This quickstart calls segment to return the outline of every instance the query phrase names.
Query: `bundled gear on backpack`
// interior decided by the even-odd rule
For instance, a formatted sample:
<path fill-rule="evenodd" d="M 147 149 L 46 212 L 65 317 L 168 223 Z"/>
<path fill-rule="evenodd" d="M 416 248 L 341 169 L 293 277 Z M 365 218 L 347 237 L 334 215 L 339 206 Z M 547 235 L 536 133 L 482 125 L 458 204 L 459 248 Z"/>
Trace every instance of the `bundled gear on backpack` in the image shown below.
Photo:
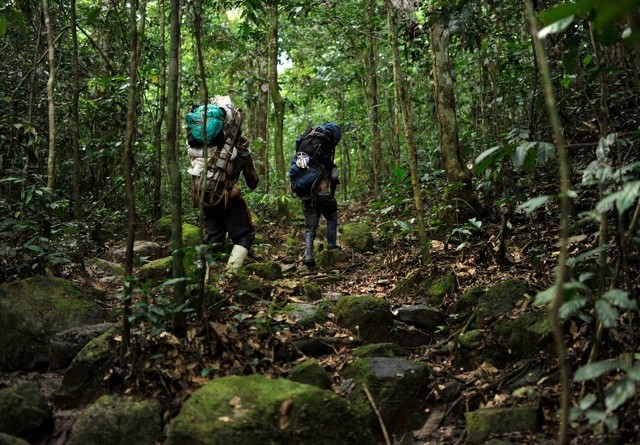
<path fill-rule="evenodd" d="M 292 158 L 290 163 L 289 176 L 293 195 L 304 199 L 313 195 L 322 176 L 336 167 L 334 163 L 335 149 L 341 137 L 341 130 L 334 122 L 327 122 L 322 125 L 309 128 L 296 139 L 296 152 Z"/>
<path fill-rule="evenodd" d="M 196 140 L 195 144 L 188 138 L 188 152 L 191 158 L 191 166 L 187 171 L 193 176 L 192 203 L 195 208 L 199 206 L 201 195 L 204 189 L 204 206 L 214 206 L 221 202 L 227 203 L 228 199 L 233 197 L 235 193 L 240 193 L 234 187 L 242 169 L 242 158 L 250 157 L 250 153 L 247 140 L 241 136 L 241 128 L 243 117 L 241 110 L 235 108 L 229 96 L 215 96 L 207 107 L 207 159 L 204 158 L 205 152 L 204 143 L 198 144 L 197 137 L 202 134 L 203 121 L 196 123 L 198 109 L 201 116 L 204 112 L 205 106 L 200 106 L 186 116 L 188 134 L 192 135 L 192 140 Z M 211 138 L 209 132 L 209 121 L 213 122 Z M 207 175 L 202 175 L 205 170 Z M 206 183 L 206 188 L 202 186 Z"/>
<path fill-rule="evenodd" d="M 186 114 L 185 119 L 187 131 L 187 140 L 190 147 L 201 147 L 205 145 L 204 139 L 205 137 L 205 107 L 206 109 L 206 137 L 207 141 L 206 145 L 212 145 L 222 129 L 224 124 L 225 112 L 222 108 L 212 104 L 205 106 L 203 105 L 196 107 L 190 112 Z"/>

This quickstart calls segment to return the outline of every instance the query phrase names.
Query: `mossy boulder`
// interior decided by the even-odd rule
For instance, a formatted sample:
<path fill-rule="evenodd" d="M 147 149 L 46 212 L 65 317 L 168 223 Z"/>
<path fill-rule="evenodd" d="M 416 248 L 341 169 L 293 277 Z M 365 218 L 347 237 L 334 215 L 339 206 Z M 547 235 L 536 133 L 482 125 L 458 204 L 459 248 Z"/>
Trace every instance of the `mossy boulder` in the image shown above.
<path fill-rule="evenodd" d="M 184 245 L 190 247 L 194 247 L 201 244 L 200 234 L 200 230 L 198 226 L 190 223 L 184 222 L 182 226 L 182 236 Z M 156 235 L 169 239 L 171 235 L 172 218 L 171 215 L 166 215 L 158 220 L 153 226 L 153 229 Z"/>
<path fill-rule="evenodd" d="M 516 304 L 527 297 L 527 291 L 528 287 L 525 282 L 514 279 L 510 279 L 498 283 L 489 288 L 478 300 L 476 323 L 476 328 L 483 328 L 496 318 L 508 312 L 516 307 Z"/>
<path fill-rule="evenodd" d="M 383 420 L 387 428 L 392 432 L 398 431 L 406 426 L 406 422 L 417 407 L 415 403 L 425 389 L 429 379 L 430 372 L 427 366 L 422 363 L 408 361 L 400 358 L 384 357 L 368 357 L 357 359 L 348 366 L 344 372 L 344 377 L 353 379 L 356 388 L 351 396 L 353 402 L 364 410 L 370 404 L 363 387 L 368 389 L 372 396 Z"/>
<path fill-rule="evenodd" d="M 60 408 L 70 408 L 93 402 L 99 397 L 105 394 L 106 390 L 104 378 L 117 354 L 119 345 L 113 340 L 119 328 L 114 327 L 89 342 L 75 357 L 66 371 L 61 384 L 56 394 L 56 406 Z"/>
<path fill-rule="evenodd" d="M 308 359 L 292 368 L 287 377 L 290 380 L 301 383 L 307 384 L 318 387 L 322 389 L 331 389 L 331 379 L 328 373 L 320 364 L 316 359 Z"/>
<path fill-rule="evenodd" d="M 506 408 L 486 408 L 475 411 L 465 413 L 466 426 L 469 442 L 473 444 L 479 444 L 484 442 L 493 434 L 500 434 L 512 432 L 527 432 L 531 431 L 536 432 L 540 430 L 542 423 L 542 415 L 541 410 L 537 407 L 510 407 Z"/>
<path fill-rule="evenodd" d="M 88 265 L 95 269 L 100 271 L 105 275 L 120 276 L 124 276 L 124 268 L 122 265 L 102 259 L 98 258 L 92 258 L 87 261 Z"/>
<path fill-rule="evenodd" d="M 162 407 L 157 401 L 143 400 L 138 400 L 131 397 L 117 397 L 106 395 L 100 398 L 82 412 L 74 424 L 67 445 L 154 445 L 159 442 L 162 434 Z"/>
<path fill-rule="evenodd" d="M 553 344 L 551 326 L 548 315 L 545 311 L 533 310 L 521 314 L 515 318 L 503 318 L 495 322 L 491 327 L 492 337 L 492 344 L 487 347 L 484 354 L 489 361 L 500 366 L 507 361 L 515 361 L 534 356 L 541 351 L 550 352 Z"/>
<path fill-rule="evenodd" d="M 292 318 L 294 322 L 304 328 L 310 328 L 318 324 L 325 322 L 329 317 L 323 307 L 320 305 L 304 303 L 289 303 L 279 312 Z"/>
<path fill-rule="evenodd" d="M 133 260 L 134 264 L 138 264 L 148 262 L 160 258 L 163 254 L 163 247 L 159 244 L 155 242 L 146 240 L 135 240 L 133 248 Z M 116 261 L 123 263 L 126 257 L 126 246 L 122 246 L 113 252 L 113 256 Z"/>
<path fill-rule="evenodd" d="M 486 339 L 486 333 L 481 330 L 471 330 L 460 334 L 458 337 L 459 344 L 465 348 L 470 349 L 477 349 L 481 348 L 484 344 Z"/>
<path fill-rule="evenodd" d="M 371 228 L 367 223 L 362 222 L 358 223 L 350 223 L 342 225 L 341 230 L 342 234 L 341 238 L 342 242 L 355 251 L 361 253 L 370 252 L 374 247 L 374 240 Z"/>
<path fill-rule="evenodd" d="M 372 344 L 365 345 L 355 348 L 352 353 L 358 357 L 396 357 L 400 355 L 400 348 L 397 344 L 393 343 L 374 343 Z"/>
<path fill-rule="evenodd" d="M 277 280 L 282 278 L 282 268 L 278 263 L 274 262 L 258 262 L 246 264 L 243 268 L 244 272 L 249 275 L 254 274 L 259 277 L 268 280 Z"/>
<path fill-rule="evenodd" d="M 145 264 L 138 270 L 137 274 L 138 278 L 145 280 L 150 280 L 155 283 L 172 278 L 172 266 L 173 260 L 171 256 L 153 260 Z"/>
<path fill-rule="evenodd" d="M 456 303 L 451 307 L 451 312 L 457 314 L 461 319 L 466 319 L 472 315 L 475 308 L 485 292 L 485 287 L 478 286 L 467 290 L 461 295 Z"/>
<path fill-rule="evenodd" d="M 99 323 L 101 324 L 80 326 L 56 334 L 49 340 L 49 371 L 60 370 L 68 367 L 80 350 L 93 339 L 101 335 L 108 330 L 116 326 L 116 323 Z"/>
<path fill-rule="evenodd" d="M 236 281 L 236 289 L 234 299 L 237 303 L 244 304 L 251 304 L 261 300 L 270 299 L 271 292 L 274 287 L 272 283 L 258 278 L 254 278 L 245 274 L 239 274 L 235 277 Z"/>
<path fill-rule="evenodd" d="M 373 445 L 375 441 L 364 419 L 358 416 L 346 402 L 330 391 L 284 379 L 274 380 L 259 375 L 223 377 L 212 381 L 192 394 L 170 425 L 165 445 L 226 445 L 230 444 L 259 445 L 297 444 L 302 445 Z"/>
<path fill-rule="evenodd" d="M 33 443 L 39 442 L 50 434 L 54 425 L 54 419 L 52 410 L 37 384 L 32 382 L 28 382 L 11 387 L 0 389 L 0 432 L 21 438 Z"/>
<path fill-rule="evenodd" d="M 0 358 L 0 371 L 9 371 L 36 369 L 46 369 L 48 365 L 48 341 L 54 334 L 78 326 L 103 322 L 107 317 L 106 312 L 95 303 L 94 299 L 72 283 L 63 279 L 51 277 L 33 277 L 22 281 L 0 284 Z"/>
<path fill-rule="evenodd" d="M 331 268 L 343 265 L 349 262 L 349 258 L 346 253 L 339 249 L 323 249 L 316 254 L 315 259 L 317 266 L 324 268 Z"/>
<path fill-rule="evenodd" d="M 407 306 L 403 306 L 397 309 L 395 315 L 396 319 L 413 326 L 431 332 L 435 331 L 437 327 L 443 323 L 444 319 L 444 314 L 440 309 L 432 306 L 424 305 L 409 305 Z"/>
<path fill-rule="evenodd" d="M 334 308 L 336 321 L 340 326 L 348 329 L 365 340 L 371 342 L 382 342 L 389 341 L 393 324 L 393 316 L 390 309 L 390 304 L 384 299 L 364 295 L 362 296 L 344 296 L 340 297 Z"/>
<path fill-rule="evenodd" d="M 399 282 L 398 286 L 391 292 L 391 297 L 396 298 L 403 298 L 410 297 L 421 303 L 433 306 L 440 306 L 443 302 L 445 297 L 452 294 L 455 290 L 456 282 L 453 272 L 446 270 L 433 269 L 428 271 L 420 270 L 416 270 L 412 272 Z"/>

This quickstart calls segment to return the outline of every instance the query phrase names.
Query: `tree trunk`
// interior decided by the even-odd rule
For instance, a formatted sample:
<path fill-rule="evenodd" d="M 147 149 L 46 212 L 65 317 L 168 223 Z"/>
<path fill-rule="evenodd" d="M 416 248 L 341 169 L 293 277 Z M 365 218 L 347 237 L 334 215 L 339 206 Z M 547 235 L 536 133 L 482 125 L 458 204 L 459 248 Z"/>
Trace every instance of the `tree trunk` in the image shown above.
<path fill-rule="evenodd" d="M 79 146 L 79 94 L 80 90 L 79 73 L 78 47 L 77 30 L 76 0 L 71 0 L 71 20 L 72 48 L 73 93 L 72 104 L 72 145 L 73 167 L 73 217 L 80 220 L 82 207 L 80 200 L 80 184 L 81 180 L 80 171 Z"/>
<path fill-rule="evenodd" d="M 280 195 L 284 195 L 287 192 L 284 186 L 286 178 L 286 169 L 283 151 L 284 102 L 279 89 L 277 67 L 278 63 L 279 47 L 278 43 L 279 33 L 279 21 L 278 2 L 274 2 L 270 7 L 269 56 L 269 89 L 274 109 L 275 120 L 274 143 L 274 152 L 276 167 L 276 178 Z"/>
<path fill-rule="evenodd" d="M 184 274 L 183 260 L 184 256 L 182 238 L 182 219 L 181 174 L 178 162 L 177 149 L 178 103 L 179 58 L 180 42 L 180 0 L 171 0 L 170 31 L 170 49 L 169 66 L 167 82 L 168 99 L 167 120 L 166 159 L 171 191 L 171 215 L 172 219 L 171 234 L 171 246 L 173 258 L 172 267 L 174 278 L 182 278 Z M 174 314 L 174 330 L 177 335 L 183 337 L 186 333 L 186 320 L 183 313 Z M 177 304 L 183 304 L 185 300 L 185 286 L 183 281 L 178 281 L 174 288 L 174 299 Z"/>
<path fill-rule="evenodd" d="M 269 192 L 269 124 L 269 80 L 260 83 L 258 94 L 258 100 L 256 122 L 256 130 L 257 156 L 261 163 L 259 169 L 259 174 L 262 179 L 261 181 L 264 185 L 264 191 Z M 262 57 L 258 58 L 258 73 L 260 79 L 268 79 L 268 60 Z"/>
<path fill-rule="evenodd" d="M 155 156 L 154 169 L 153 192 L 153 203 L 152 208 L 154 220 L 156 221 L 162 217 L 162 137 L 162 125 L 165 117 L 166 95 L 166 64 L 165 41 L 165 13 L 164 9 L 165 1 L 161 0 L 159 8 L 160 16 L 160 63 L 158 81 L 158 96 L 157 115 L 154 124 L 154 136 Z"/>
<path fill-rule="evenodd" d="M 55 140 L 56 133 L 55 130 L 55 114 L 54 85 L 56 72 L 54 48 L 54 39 L 50 16 L 49 0 L 43 0 L 43 10 L 47 35 L 48 49 L 49 73 L 49 78 L 47 84 L 49 133 L 48 149 L 48 164 L 47 173 L 48 177 L 47 182 L 47 187 L 53 191 L 55 184 L 56 147 Z"/>
<path fill-rule="evenodd" d="M 135 0 L 130 3 L 129 25 L 130 43 L 129 89 L 127 112 L 127 119 L 124 146 L 124 175 L 127 215 L 127 223 L 126 251 L 124 267 L 126 277 L 133 277 L 133 249 L 135 238 L 136 225 L 134 185 L 133 178 L 133 147 L 137 124 L 136 120 L 137 98 L 137 71 L 139 57 L 138 53 L 137 4 Z M 128 348 L 130 341 L 130 328 L 129 319 L 131 308 L 132 282 L 127 282 L 124 287 L 123 336 L 123 354 Z"/>
<path fill-rule="evenodd" d="M 445 171 L 445 175 L 449 188 L 446 197 L 452 203 L 457 215 L 461 216 L 464 222 L 469 218 L 478 214 L 480 210 L 480 205 L 473 189 L 471 172 L 466 166 L 462 158 L 458 136 L 455 101 L 455 96 L 448 49 L 450 32 L 446 24 L 439 20 L 431 26 L 431 35 L 433 59 L 433 79 L 435 91 L 435 99 L 439 133 L 439 143 L 441 150 L 442 166 Z"/>
<path fill-rule="evenodd" d="M 368 44 L 365 57 L 365 64 L 368 81 L 367 98 L 369 109 L 369 123 L 371 142 L 372 164 L 373 191 L 377 191 L 379 187 L 378 181 L 383 175 L 386 169 L 386 165 L 381 146 L 379 126 L 380 122 L 379 102 L 377 78 L 377 42 L 374 33 L 375 29 L 374 20 L 375 16 L 376 0 L 366 0 L 366 8 L 365 16 L 367 27 Z"/>
<path fill-rule="evenodd" d="M 387 11 L 388 27 L 393 55 L 393 61 L 394 81 L 396 94 L 402 115 L 404 127 L 404 131 L 408 150 L 412 186 L 416 211 L 416 221 L 420 245 L 421 258 L 425 264 L 430 262 L 430 243 L 427 237 L 424 219 L 424 208 L 422 197 L 417 165 L 417 154 L 410 113 L 409 110 L 409 94 L 405 88 L 405 83 L 403 77 L 399 49 L 399 43 L 395 13 L 391 0 L 385 0 Z"/>

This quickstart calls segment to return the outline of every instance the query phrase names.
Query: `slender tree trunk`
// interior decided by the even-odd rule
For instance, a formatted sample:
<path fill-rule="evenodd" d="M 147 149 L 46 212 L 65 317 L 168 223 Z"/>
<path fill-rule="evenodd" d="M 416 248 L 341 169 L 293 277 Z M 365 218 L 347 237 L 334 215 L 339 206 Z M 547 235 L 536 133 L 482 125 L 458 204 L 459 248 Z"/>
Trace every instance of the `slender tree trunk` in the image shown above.
<path fill-rule="evenodd" d="M 401 159 L 400 153 L 399 132 L 400 134 L 396 110 L 398 108 L 394 105 L 395 101 L 394 91 L 390 88 L 387 90 L 386 97 L 387 117 L 389 129 L 388 138 L 391 155 L 393 162 L 393 168 L 399 168 Z"/>
<path fill-rule="evenodd" d="M 182 238 L 182 209 L 181 186 L 181 174 L 178 162 L 177 147 L 179 62 L 181 16 L 180 15 L 180 0 L 171 0 L 170 27 L 170 49 L 167 85 L 168 97 L 166 155 L 167 168 L 170 182 L 172 227 L 171 236 L 171 246 L 173 258 L 172 267 L 174 278 L 182 278 L 184 274 L 183 260 L 184 256 Z M 183 313 L 174 314 L 174 329 L 176 334 L 182 338 L 186 334 L 186 320 Z M 174 299 L 177 304 L 183 304 L 185 300 L 185 286 L 183 280 L 175 283 L 174 292 Z"/>
<path fill-rule="evenodd" d="M 564 284 L 567 279 L 566 261 L 568 257 L 568 242 L 570 203 L 569 199 L 570 185 L 570 172 L 566 147 L 554 94 L 550 71 L 545 53 L 541 41 L 536 37 L 538 33 L 534 10 L 530 0 L 526 0 L 527 13 L 530 24 L 530 31 L 533 38 L 538 62 L 543 79 L 546 102 L 557 150 L 560 175 L 560 193 L 561 205 L 560 228 L 560 245 L 554 290 L 554 297 L 549 308 L 549 315 L 552 332 L 554 337 L 560 373 L 561 394 L 560 417 L 560 426 L 558 436 L 558 445 L 564 445 L 568 444 L 570 394 L 571 388 L 564 339 L 564 333 L 559 311 L 563 303 Z"/>
<path fill-rule="evenodd" d="M 399 42 L 397 28 L 397 23 L 393 6 L 392 0 L 385 0 L 387 10 L 388 28 L 393 54 L 393 61 L 394 81 L 396 94 L 399 101 L 404 127 L 404 131 L 408 150 L 411 179 L 416 210 L 416 221 L 420 245 L 421 258 L 425 264 L 430 263 L 430 243 L 427 238 L 426 228 L 424 220 L 424 209 L 417 165 L 417 154 L 410 113 L 409 112 L 409 95 L 405 88 L 405 84 L 403 79 L 399 48 Z"/>
<path fill-rule="evenodd" d="M 271 98 L 274 108 L 275 121 L 274 142 L 274 152 L 276 167 L 276 178 L 280 194 L 285 194 L 286 190 L 284 186 L 286 177 L 286 168 L 283 150 L 284 103 L 278 83 L 278 75 L 277 70 L 279 50 L 278 40 L 279 36 L 279 19 L 278 2 L 276 1 L 270 7 L 269 57 L 269 89 Z"/>
<path fill-rule="evenodd" d="M 127 112 L 127 120 L 124 145 L 124 174 L 127 214 L 127 223 L 126 251 L 124 267 L 126 280 L 133 276 L 133 251 L 136 229 L 135 198 L 133 176 L 133 146 L 135 141 L 137 109 L 137 72 L 139 56 L 138 54 L 137 1 L 133 0 L 130 4 L 129 22 L 130 42 L 129 89 Z M 131 311 L 132 281 L 126 281 L 124 290 L 123 337 L 123 355 L 130 344 L 130 329 L 129 318 Z"/>
<path fill-rule="evenodd" d="M 72 54 L 73 87 L 72 110 L 72 145 L 73 167 L 73 214 L 75 219 L 81 219 L 80 183 L 81 182 L 79 149 L 79 128 L 80 124 L 79 113 L 79 95 L 80 91 L 79 72 L 78 47 L 77 30 L 76 0 L 71 0 L 71 18 Z"/>
<path fill-rule="evenodd" d="M 458 136 L 454 88 L 451 73 L 451 65 L 448 52 L 450 31 L 442 18 L 431 26 L 431 39 L 433 58 L 433 79 L 435 91 L 435 99 L 439 133 L 439 144 L 441 149 L 442 163 L 446 178 L 449 185 L 459 184 L 459 187 L 451 187 L 447 197 L 453 204 L 459 215 L 465 220 L 479 213 L 480 205 L 473 189 L 471 171 L 466 167 L 462 158 Z"/>
<path fill-rule="evenodd" d="M 47 84 L 49 132 L 49 138 L 48 145 L 49 149 L 47 175 L 48 175 L 47 184 L 48 188 L 53 190 L 55 185 L 56 146 L 55 139 L 56 135 L 55 126 L 55 114 L 54 85 L 56 72 L 54 46 L 54 39 L 50 16 L 49 0 L 43 0 L 43 12 L 45 21 L 45 25 L 47 33 L 48 49 L 49 73 L 49 78 Z"/>
<path fill-rule="evenodd" d="M 154 140 L 155 152 L 153 194 L 153 216 L 156 221 L 162 217 L 162 134 L 162 125 L 165 117 L 166 95 L 166 64 L 165 41 L 165 0 L 160 0 L 159 11 L 160 9 L 160 62 L 158 80 L 158 106 L 156 119 L 154 123 Z"/>
<path fill-rule="evenodd" d="M 386 169 L 386 165 L 382 150 L 379 127 L 380 121 L 379 101 L 377 77 L 377 43 L 375 35 L 375 28 L 374 20 L 376 16 L 376 0 L 366 0 L 365 13 L 365 17 L 367 25 L 367 34 L 368 44 L 365 56 L 365 65 L 367 73 L 368 82 L 367 97 L 369 109 L 369 124 L 371 140 L 373 191 L 377 191 L 379 187 L 378 183 Z"/>
<path fill-rule="evenodd" d="M 261 182 L 264 186 L 264 191 L 269 192 L 269 99 L 269 92 L 268 71 L 269 69 L 268 60 L 263 57 L 259 57 L 258 62 L 258 74 L 260 79 L 267 79 L 260 83 L 258 94 L 258 101 L 256 121 L 256 141 L 258 145 L 257 157 L 261 162 L 259 170 L 259 174 L 262 179 Z"/>

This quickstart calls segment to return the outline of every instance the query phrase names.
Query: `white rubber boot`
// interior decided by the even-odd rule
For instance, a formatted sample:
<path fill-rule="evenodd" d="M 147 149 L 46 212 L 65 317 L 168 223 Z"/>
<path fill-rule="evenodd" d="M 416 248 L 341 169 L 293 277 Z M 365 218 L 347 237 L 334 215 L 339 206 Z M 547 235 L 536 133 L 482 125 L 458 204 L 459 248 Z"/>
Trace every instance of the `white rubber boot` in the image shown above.
<path fill-rule="evenodd" d="M 237 271 L 241 267 L 248 255 L 248 249 L 242 246 L 238 245 L 234 245 L 227 263 L 227 270 L 233 272 Z"/>

